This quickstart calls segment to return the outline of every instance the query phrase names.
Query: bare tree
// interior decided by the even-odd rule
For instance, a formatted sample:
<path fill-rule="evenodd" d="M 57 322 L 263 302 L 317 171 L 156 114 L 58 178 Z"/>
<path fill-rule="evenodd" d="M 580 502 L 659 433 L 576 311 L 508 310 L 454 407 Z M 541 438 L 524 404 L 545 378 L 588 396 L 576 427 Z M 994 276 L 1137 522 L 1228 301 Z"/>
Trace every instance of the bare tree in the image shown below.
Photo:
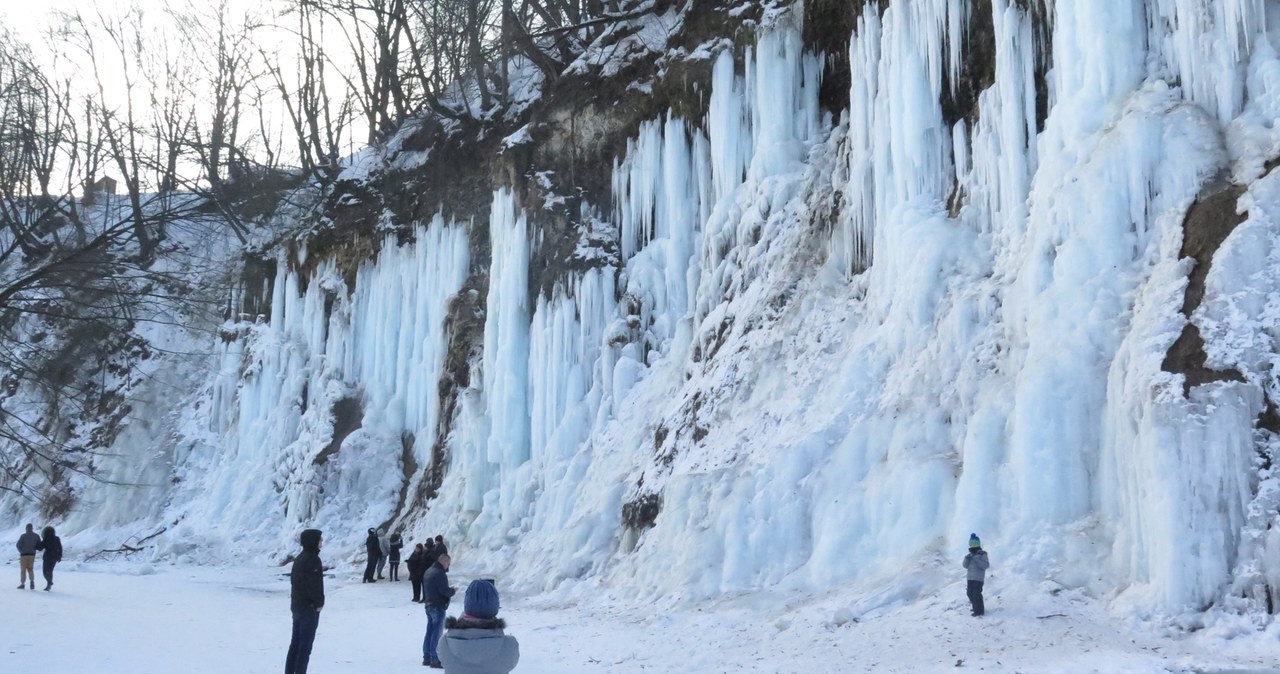
<path fill-rule="evenodd" d="M 91 419 L 96 429 L 108 429 L 127 413 L 128 401 L 102 380 L 84 375 L 95 364 L 104 377 L 108 367 L 128 378 L 136 352 L 145 346 L 132 330 L 139 321 L 162 320 L 157 304 L 163 302 L 166 310 L 182 302 L 185 278 L 155 272 L 150 265 L 161 237 L 151 235 L 176 222 L 194 223 L 206 218 L 203 199 L 191 193 L 180 197 L 141 191 L 147 177 L 168 174 L 168 149 L 154 154 L 148 148 L 165 148 L 164 135 L 147 123 L 165 117 L 146 107 L 148 96 L 118 110 L 102 103 L 104 83 L 97 83 L 98 93 L 80 101 L 67 79 L 57 77 L 12 35 L 0 33 L 0 334 L 0 489 L 57 501 L 57 494 L 39 493 L 32 480 L 47 486 L 71 473 L 91 471 L 91 454 L 109 444 L 109 438 L 77 432 L 76 425 Z M 109 201 L 92 208 L 79 205 L 76 197 L 84 178 L 123 166 L 133 182 L 127 208 L 117 210 Z M 141 69 L 134 44 L 110 42 L 113 48 L 86 56 L 100 67 L 121 43 L 128 50 L 120 65 Z M 118 37 L 126 23 L 112 23 Z"/>
<path fill-rule="evenodd" d="M 260 88 L 257 81 L 263 74 L 254 68 L 254 61 L 257 57 L 256 35 L 264 26 L 263 20 L 253 12 L 235 15 L 226 0 L 221 0 L 215 4 L 188 11 L 170 10 L 188 53 L 200 55 L 197 59 L 199 73 L 190 96 L 209 111 L 207 117 L 194 127 L 193 146 L 199 157 L 206 178 L 216 192 L 220 190 L 225 177 L 224 168 L 234 170 L 248 161 L 241 136 L 245 104 Z"/>

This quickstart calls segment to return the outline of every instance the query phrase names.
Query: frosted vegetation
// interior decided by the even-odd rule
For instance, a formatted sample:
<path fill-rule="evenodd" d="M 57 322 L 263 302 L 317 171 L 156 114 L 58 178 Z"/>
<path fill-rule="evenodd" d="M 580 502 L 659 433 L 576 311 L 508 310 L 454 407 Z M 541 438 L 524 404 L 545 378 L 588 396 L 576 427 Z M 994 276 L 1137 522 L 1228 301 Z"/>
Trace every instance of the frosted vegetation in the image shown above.
<path fill-rule="evenodd" d="M 544 235 L 507 186 L 496 186 L 490 212 L 470 223 L 431 218 L 405 246 L 392 239 L 349 280 L 329 260 L 307 261 L 308 273 L 280 258 L 267 319 L 229 322 L 217 344 L 219 359 L 196 396 L 177 402 L 171 437 L 124 434 L 112 470 L 122 480 L 161 486 L 120 494 L 118 487 L 85 483 L 85 506 L 60 525 L 85 547 L 156 525 L 171 525 L 154 552 L 161 560 L 280 559 L 302 527 L 324 528 L 331 557 L 354 559 L 363 530 L 394 517 L 413 540 L 442 531 L 457 554 L 523 588 L 585 594 L 605 585 L 621 597 L 707 599 L 758 591 L 856 590 L 845 620 L 951 585 L 969 533 L 980 532 L 997 573 L 1082 591 L 1120 609 L 1193 626 L 1239 613 L 1260 621 L 1280 597 L 1280 492 L 1271 471 L 1277 439 L 1256 425 L 1267 399 L 1279 400 L 1280 185 L 1265 164 L 1280 154 L 1279 5 L 1259 0 L 1081 0 L 1052 3 L 1052 36 L 1037 36 L 1025 3 L 991 0 L 996 47 L 994 81 L 977 99 L 981 115 L 949 125 L 940 104 L 963 59 L 972 4 L 961 0 L 867 3 L 848 44 L 853 79 L 847 114 L 834 120 L 817 105 L 823 57 L 803 50 L 800 11 L 768 11 L 752 45 L 717 48 L 705 115 L 666 113 L 642 125 L 612 168 L 613 203 L 598 204 L 597 230 L 617 248 L 559 279 L 549 294 L 530 292 L 530 259 Z M 1206 186 L 1225 179 L 1248 187 L 1239 207 L 1248 216 L 1216 253 L 1193 321 L 1203 337 L 1210 367 L 1240 374 L 1189 387 L 1161 364 L 1188 319 L 1181 313 L 1192 261 L 1180 257 L 1186 211 Z M 468 275 L 468 228 L 486 227 L 492 242 L 482 353 L 474 359 L 443 454 L 433 452 L 441 422 L 440 377 L 449 354 L 445 316 Z M 360 428 L 335 438 L 343 400 L 359 401 Z M 428 466 L 448 458 L 435 498 L 417 501 Z M 1047 117 L 1036 119 L 1037 60 L 1047 58 Z"/>

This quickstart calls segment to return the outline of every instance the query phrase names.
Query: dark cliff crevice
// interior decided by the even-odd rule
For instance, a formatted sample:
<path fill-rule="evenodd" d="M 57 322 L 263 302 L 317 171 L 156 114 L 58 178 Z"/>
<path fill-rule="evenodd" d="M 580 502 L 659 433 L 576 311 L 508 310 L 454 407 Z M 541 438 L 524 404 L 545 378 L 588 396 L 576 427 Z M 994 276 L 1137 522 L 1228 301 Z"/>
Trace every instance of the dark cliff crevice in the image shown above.
<path fill-rule="evenodd" d="M 1244 381 L 1242 374 L 1234 369 L 1216 370 L 1208 367 L 1203 339 L 1198 328 L 1190 319 L 1203 300 L 1206 281 L 1214 255 L 1230 233 L 1246 219 L 1246 215 L 1237 213 L 1238 201 L 1245 191 L 1244 187 L 1219 181 L 1206 187 L 1188 210 L 1183 223 L 1183 242 L 1179 258 L 1193 258 L 1194 265 L 1189 276 L 1182 312 L 1187 321 L 1181 334 L 1167 352 L 1161 367 L 1165 371 L 1184 375 L 1184 394 L 1188 394 L 1194 386 L 1215 381 Z"/>
<path fill-rule="evenodd" d="M 943 120 L 949 127 L 962 120 L 974 120 L 981 116 L 979 96 L 995 83 L 997 50 L 993 9 L 991 0 L 973 0 L 963 46 L 964 57 L 959 66 L 958 75 L 953 79 L 946 71 L 941 100 Z M 1034 74 L 1036 128 L 1028 130 L 1029 135 L 1042 131 L 1048 114 L 1049 95 L 1047 77 L 1051 64 L 1052 42 L 1051 18 L 1049 10 L 1038 0 L 1014 0 L 1014 4 L 1029 16 L 1032 23 L 1032 39 L 1035 45 Z"/>

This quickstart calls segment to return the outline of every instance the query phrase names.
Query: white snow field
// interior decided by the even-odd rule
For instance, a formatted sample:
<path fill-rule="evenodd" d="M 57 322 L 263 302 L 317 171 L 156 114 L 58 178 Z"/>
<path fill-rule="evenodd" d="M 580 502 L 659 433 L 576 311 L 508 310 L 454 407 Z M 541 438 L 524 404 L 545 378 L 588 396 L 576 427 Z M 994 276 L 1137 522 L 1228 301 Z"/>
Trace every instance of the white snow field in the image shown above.
<path fill-rule="evenodd" d="M 966 671 L 1081 674 L 1087 672 L 1209 674 L 1257 674 L 1280 671 L 1280 633 L 1274 630 L 1228 641 L 1230 631 L 1207 631 L 1175 638 L 1143 631 L 1110 618 L 1097 602 L 1043 585 L 1003 584 L 998 575 L 989 582 L 989 614 L 980 620 L 969 616 L 962 583 L 953 583 L 909 606 L 882 608 L 855 621 L 838 614 L 842 593 L 777 596 L 767 592 L 706 603 L 673 599 L 641 607 L 611 604 L 607 596 L 581 600 L 553 594 L 530 597 L 506 591 L 500 613 L 522 645 L 517 672 L 555 674 L 934 672 Z M 270 674 L 281 670 L 289 637 L 288 581 L 281 568 L 150 566 L 145 564 L 69 563 L 58 568 L 54 592 L 5 590 L 4 627 L 0 632 L 0 671 L 114 674 Z M 410 603 L 408 582 L 362 585 L 355 569 L 331 574 L 326 580 L 326 601 L 309 670 L 317 674 L 358 674 L 423 671 L 420 646 L 426 622 L 420 605 Z M 455 571 L 450 582 L 463 588 L 471 577 Z M 2 568 L 16 577 L 15 563 Z"/>

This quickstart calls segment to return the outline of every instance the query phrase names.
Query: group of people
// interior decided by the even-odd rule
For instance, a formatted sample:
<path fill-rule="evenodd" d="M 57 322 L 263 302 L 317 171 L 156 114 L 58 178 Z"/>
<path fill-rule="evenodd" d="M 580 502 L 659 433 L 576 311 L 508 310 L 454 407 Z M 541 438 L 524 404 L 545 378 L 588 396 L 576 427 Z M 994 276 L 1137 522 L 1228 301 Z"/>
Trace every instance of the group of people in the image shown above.
<path fill-rule="evenodd" d="M 32 524 L 28 523 L 25 528 L 25 532 L 19 536 L 16 546 L 19 554 L 20 582 L 17 589 L 35 589 L 34 563 L 37 552 L 42 552 L 42 570 L 46 583 L 44 590 L 51 591 L 53 584 L 53 570 L 62 557 L 62 548 L 60 539 L 52 526 L 43 527 L 42 535 L 37 535 Z"/>
<path fill-rule="evenodd" d="M 390 566 L 389 575 L 391 581 L 399 581 L 398 573 L 403 545 L 402 537 L 398 532 L 387 536 L 385 529 L 369 528 L 366 540 L 367 562 L 362 583 L 372 583 L 384 579 L 383 570 Z"/>
<path fill-rule="evenodd" d="M 504 632 L 506 622 L 497 616 L 500 600 L 494 579 L 479 579 L 471 582 L 464 595 L 463 613 L 455 618 L 446 615 L 457 588 L 449 585 L 448 573 L 452 560 L 441 534 L 423 544 L 417 544 L 407 564 L 414 591 L 413 601 L 423 603 L 427 619 L 423 648 L 423 666 L 445 670 L 446 674 L 506 674 L 514 669 L 519 659 L 518 640 Z M 319 556 L 322 540 L 322 531 L 309 529 L 302 532 L 299 540 L 302 550 L 294 559 L 290 574 L 293 623 L 292 636 L 286 659 L 286 674 L 306 674 L 321 611 L 325 603 L 323 565 Z M 382 577 L 379 561 L 391 560 L 390 580 L 398 580 L 399 549 L 403 539 L 397 534 L 387 537 L 385 549 L 380 539 L 386 532 L 371 528 L 366 543 L 368 558 L 363 582 L 375 582 Z"/>

